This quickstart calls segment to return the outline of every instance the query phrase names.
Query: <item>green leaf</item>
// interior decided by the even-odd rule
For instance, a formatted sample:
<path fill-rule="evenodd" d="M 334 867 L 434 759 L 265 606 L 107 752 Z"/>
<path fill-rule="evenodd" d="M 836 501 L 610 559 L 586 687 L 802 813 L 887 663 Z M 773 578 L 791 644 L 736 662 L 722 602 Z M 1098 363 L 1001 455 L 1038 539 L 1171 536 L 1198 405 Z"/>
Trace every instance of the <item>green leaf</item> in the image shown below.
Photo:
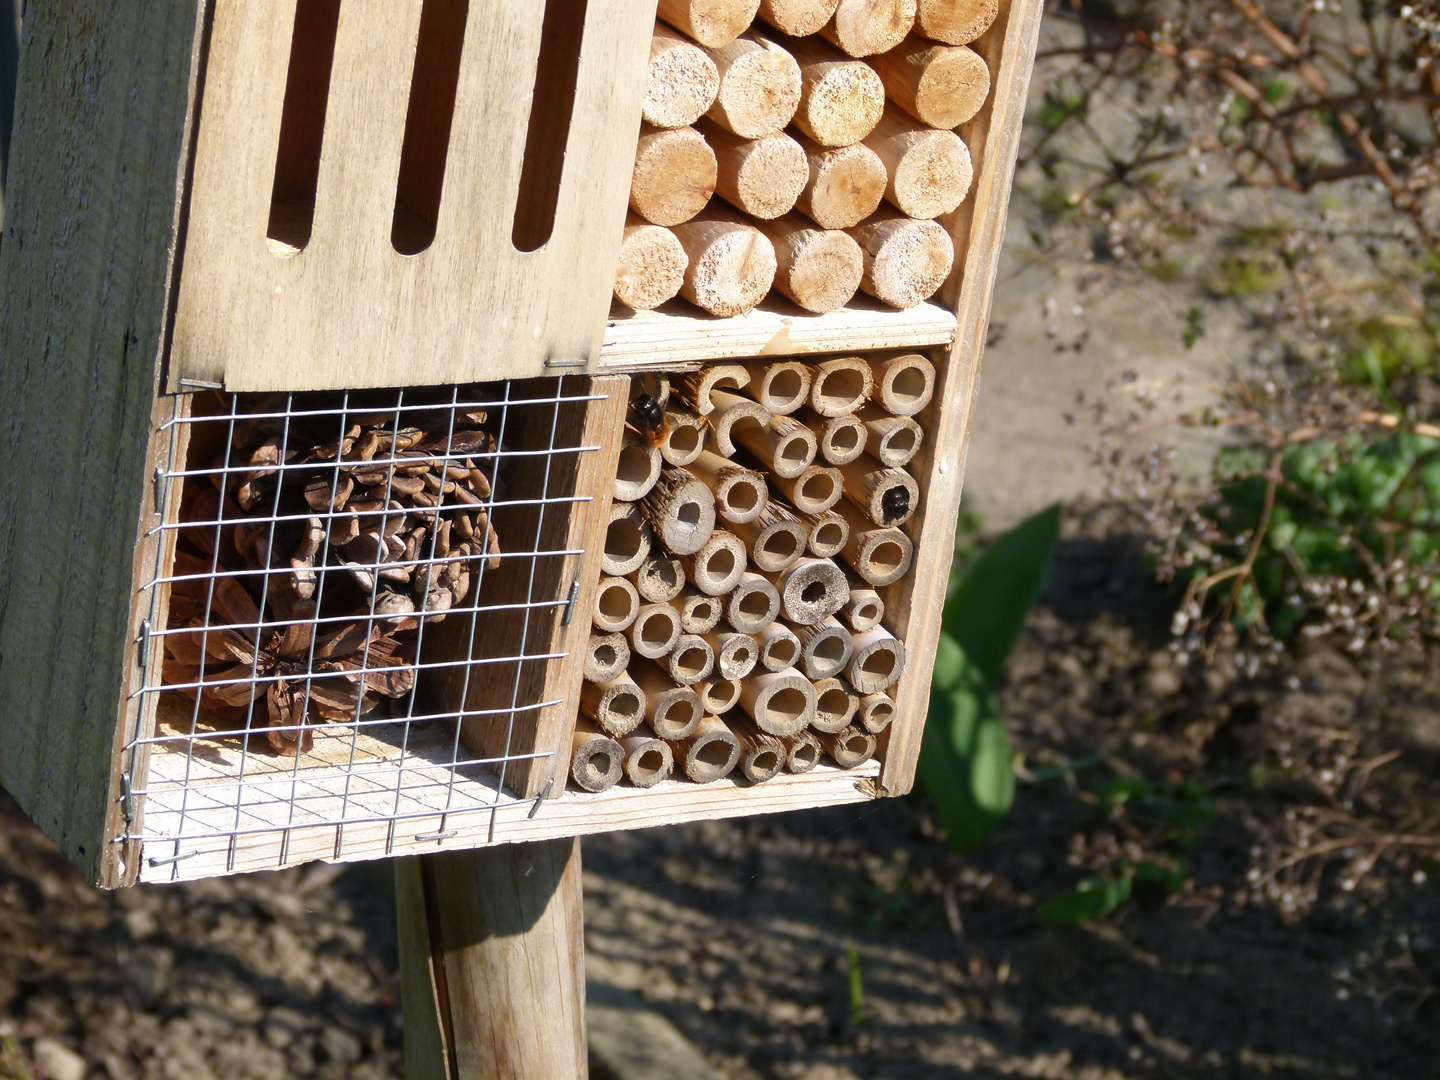
<path fill-rule="evenodd" d="M 998 702 L 977 668 L 966 660 L 958 645 L 942 637 L 941 656 L 959 660 L 958 671 L 947 672 L 948 686 L 933 686 L 918 768 L 939 820 L 954 848 L 964 851 L 974 850 L 983 844 L 1007 817 L 1013 803 L 1015 784 L 1010 741 L 999 712 Z"/>
<path fill-rule="evenodd" d="M 990 543 L 946 605 L 942 626 L 976 667 L 986 683 L 993 685 L 998 679 L 1006 659 L 1017 640 L 1026 614 L 1035 602 L 1047 574 L 1060 523 L 1060 508 L 1057 503 L 1028 519 Z"/>
<path fill-rule="evenodd" d="M 1048 926 L 1062 926 L 1073 925 L 1107 915 L 1129 899 L 1132 885 L 1132 875 L 1125 874 L 1112 881 L 1095 875 L 1084 879 L 1072 890 L 1052 898 L 1038 907 L 1038 915 Z"/>

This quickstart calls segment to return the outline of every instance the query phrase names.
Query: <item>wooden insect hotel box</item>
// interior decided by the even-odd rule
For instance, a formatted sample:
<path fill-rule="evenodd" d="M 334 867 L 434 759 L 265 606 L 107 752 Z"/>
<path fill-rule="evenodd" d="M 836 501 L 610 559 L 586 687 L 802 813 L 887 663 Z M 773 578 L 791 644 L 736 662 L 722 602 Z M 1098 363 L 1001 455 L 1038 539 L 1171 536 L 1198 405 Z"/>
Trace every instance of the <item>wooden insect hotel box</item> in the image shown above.
<path fill-rule="evenodd" d="M 30 6 L 24 21 L 0 260 L 0 782 L 95 883 L 110 887 L 338 860 L 417 854 L 866 800 L 908 792 L 915 774 L 982 350 L 1040 16 L 1041 0 L 658 0 L 491 0 L 80 0 Z"/>

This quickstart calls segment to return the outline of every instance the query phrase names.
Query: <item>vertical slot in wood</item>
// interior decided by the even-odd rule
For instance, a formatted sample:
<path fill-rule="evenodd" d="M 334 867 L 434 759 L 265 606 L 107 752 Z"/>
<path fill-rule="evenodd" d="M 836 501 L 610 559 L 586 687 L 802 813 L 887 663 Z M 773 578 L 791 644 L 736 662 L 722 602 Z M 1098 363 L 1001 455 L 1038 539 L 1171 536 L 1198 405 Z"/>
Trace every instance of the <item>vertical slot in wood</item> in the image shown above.
<path fill-rule="evenodd" d="M 340 0 L 298 0 L 286 82 L 267 235 L 272 253 L 284 257 L 296 254 L 306 246 L 311 234 L 328 97 L 338 26 Z"/>
<path fill-rule="evenodd" d="M 553 231 L 566 147 L 573 110 L 586 11 L 586 0 L 546 0 L 537 68 L 511 241 L 516 249 L 523 252 L 535 251 L 548 241 Z"/>
<path fill-rule="evenodd" d="M 392 247 L 401 255 L 414 255 L 427 249 L 435 239 L 470 0 L 423 0 L 401 156 L 391 234 Z"/>

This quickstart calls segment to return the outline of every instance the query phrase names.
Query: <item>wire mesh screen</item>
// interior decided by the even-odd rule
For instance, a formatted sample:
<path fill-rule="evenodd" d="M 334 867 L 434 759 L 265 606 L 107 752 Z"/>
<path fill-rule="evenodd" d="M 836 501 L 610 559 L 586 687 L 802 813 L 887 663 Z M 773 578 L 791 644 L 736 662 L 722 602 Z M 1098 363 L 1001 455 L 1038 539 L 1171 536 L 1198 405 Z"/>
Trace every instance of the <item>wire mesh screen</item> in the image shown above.
<path fill-rule="evenodd" d="M 334 829 L 332 858 L 345 856 L 346 831 L 384 825 L 388 844 L 413 821 L 443 841 L 456 814 L 508 812 L 533 813 L 536 787 L 556 748 L 537 736 L 547 680 L 574 597 L 569 525 L 576 506 L 591 497 L 574 489 L 580 456 L 600 448 L 583 444 L 590 380 L 566 377 L 435 390 L 262 395 L 197 394 L 158 434 L 159 543 L 142 597 L 140 727 L 124 752 L 125 840 L 143 839 L 151 868 L 185 860 L 222 837 L 233 847 L 249 834 L 282 834 L 277 860 L 284 864 L 291 834 L 321 826 Z"/>

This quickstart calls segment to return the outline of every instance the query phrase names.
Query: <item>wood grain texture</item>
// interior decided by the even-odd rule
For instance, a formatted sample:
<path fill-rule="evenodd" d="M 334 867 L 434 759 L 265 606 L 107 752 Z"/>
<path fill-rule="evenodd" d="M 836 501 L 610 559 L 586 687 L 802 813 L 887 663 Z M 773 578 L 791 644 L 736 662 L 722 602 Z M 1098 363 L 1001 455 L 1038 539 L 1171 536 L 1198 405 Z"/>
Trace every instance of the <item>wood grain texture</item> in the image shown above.
<path fill-rule="evenodd" d="M 647 123 L 661 127 L 675 127 L 693 124 L 711 105 L 719 88 L 719 76 L 713 63 L 697 45 L 665 24 L 657 22 L 652 37 L 641 115 Z"/>

